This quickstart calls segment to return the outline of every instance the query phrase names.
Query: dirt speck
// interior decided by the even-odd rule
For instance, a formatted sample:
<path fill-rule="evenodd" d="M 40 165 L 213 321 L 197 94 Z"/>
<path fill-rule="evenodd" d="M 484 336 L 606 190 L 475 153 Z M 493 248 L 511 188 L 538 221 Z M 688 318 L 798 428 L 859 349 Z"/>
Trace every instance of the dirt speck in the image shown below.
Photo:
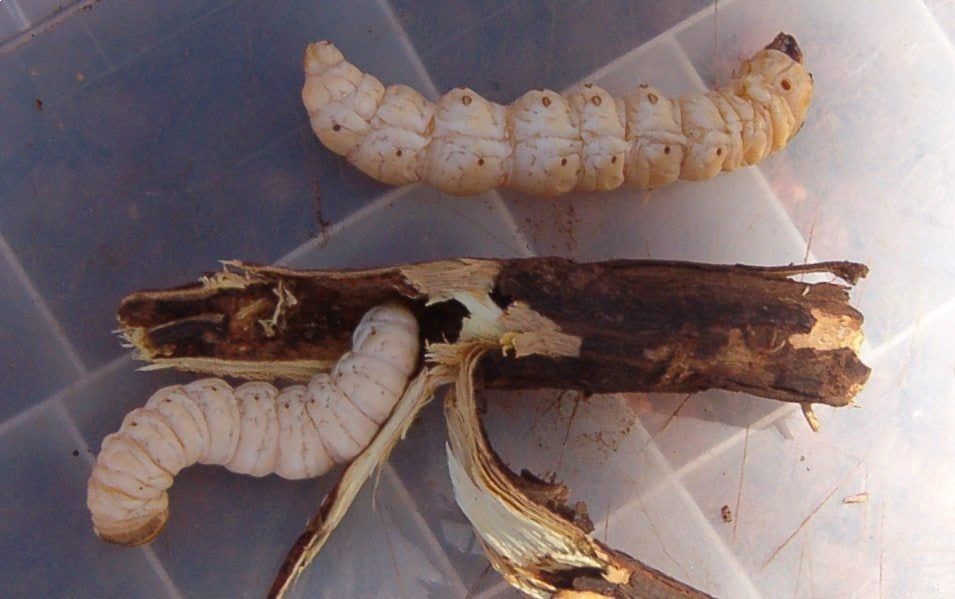
<path fill-rule="evenodd" d="M 721 518 L 724 523 L 733 523 L 733 514 L 731 509 L 728 505 L 724 504 L 721 508 Z"/>

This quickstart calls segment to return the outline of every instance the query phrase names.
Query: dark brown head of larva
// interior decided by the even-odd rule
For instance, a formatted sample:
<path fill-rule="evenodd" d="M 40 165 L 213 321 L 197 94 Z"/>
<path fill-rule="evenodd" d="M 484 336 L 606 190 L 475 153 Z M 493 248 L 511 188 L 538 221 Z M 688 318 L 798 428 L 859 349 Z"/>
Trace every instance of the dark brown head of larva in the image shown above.
<path fill-rule="evenodd" d="M 781 31 L 772 42 L 765 49 L 772 49 L 780 51 L 788 55 L 793 60 L 799 63 L 803 63 L 803 53 L 796 40 L 793 36 Z"/>

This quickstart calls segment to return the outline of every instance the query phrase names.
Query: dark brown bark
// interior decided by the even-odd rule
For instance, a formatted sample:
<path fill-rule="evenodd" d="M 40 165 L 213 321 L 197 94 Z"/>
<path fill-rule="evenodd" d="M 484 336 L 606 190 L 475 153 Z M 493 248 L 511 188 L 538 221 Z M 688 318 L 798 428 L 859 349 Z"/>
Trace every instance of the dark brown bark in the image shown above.
<path fill-rule="evenodd" d="M 789 277 L 812 272 L 828 272 L 851 283 L 867 273 L 865 266 L 844 262 L 775 268 L 628 260 L 581 264 L 556 257 L 510 260 L 450 261 L 423 265 L 438 272 L 452 273 L 468 265 L 491 266 L 490 294 L 502 308 L 519 301 L 557 324 L 562 332 L 581 338 L 580 355 L 574 358 L 489 356 L 479 374 L 487 386 L 503 388 L 571 388 L 589 392 L 691 392 L 719 388 L 792 402 L 846 405 L 866 381 L 870 370 L 857 357 L 862 315 L 849 305 L 847 287 L 831 283 L 801 283 Z M 410 276 L 411 265 L 364 271 L 302 271 L 242 265 L 243 286 L 191 286 L 172 290 L 135 293 L 124 300 L 118 314 L 121 325 L 147 359 L 161 362 L 168 359 L 243 360 L 274 366 L 293 360 L 334 360 L 348 348 L 350 332 L 367 309 L 388 299 L 400 299 L 413 306 L 427 341 L 455 340 L 467 311 L 454 301 L 425 305 L 437 292 L 460 289 L 462 276 L 450 276 L 447 286 L 424 288 Z M 272 332 L 258 323 L 271 317 L 282 293 L 292 294 L 296 303 L 283 307 Z M 846 336 L 834 343 L 831 335 Z"/>
<path fill-rule="evenodd" d="M 304 271 L 244 265 L 252 275 L 244 287 L 206 287 L 201 282 L 165 290 L 136 292 L 123 299 L 116 315 L 123 329 L 142 331 L 145 335 L 140 348 L 148 358 L 206 358 L 222 360 L 253 360 L 263 362 L 336 359 L 350 348 L 351 333 L 367 310 L 388 300 L 401 299 L 411 303 L 427 340 L 439 340 L 448 335 L 455 336 L 466 310 L 453 302 L 424 308 L 426 297 L 406 282 L 398 267 L 363 271 Z M 297 305 L 284 310 L 272 336 L 258 322 L 270 318 L 278 304 L 280 287 L 297 299 Z"/>
<path fill-rule="evenodd" d="M 519 300 L 559 324 L 562 331 L 583 339 L 579 358 L 528 357 L 515 360 L 496 356 L 486 358 L 481 376 L 488 386 L 509 388 L 564 387 L 593 392 L 647 391 L 689 393 L 716 387 L 780 400 L 845 405 L 857 391 L 852 388 L 865 382 L 869 371 L 851 348 L 824 351 L 796 347 L 786 341 L 792 336 L 809 333 L 816 321 L 812 310 L 861 322 L 863 316 L 848 305 L 846 289 L 832 284 L 809 285 L 798 283 L 772 270 L 672 263 L 626 262 L 580 265 L 550 261 L 535 264 L 519 263 L 505 265 L 497 281 L 496 292 L 507 301 Z"/>

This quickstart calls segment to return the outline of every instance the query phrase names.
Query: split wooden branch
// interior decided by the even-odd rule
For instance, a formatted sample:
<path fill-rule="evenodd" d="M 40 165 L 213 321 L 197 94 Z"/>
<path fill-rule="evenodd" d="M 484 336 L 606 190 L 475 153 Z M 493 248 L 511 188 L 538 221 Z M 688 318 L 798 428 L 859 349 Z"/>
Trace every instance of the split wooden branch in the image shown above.
<path fill-rule="evenodd" d="M 565 505 L 569 490 L 525 474 L 515 475 L 491 449 L 477 415 L 474 381 L 500 388 L 562 387 L 594 392 L 646 391 L 683 393 L 718 387 L 801 404 L 809 418 L 812 403 L 846 406 L 865 383 L 870 370 L 859 360 L 862 315 L 849 305 L 847 287 L 833 283 L 802 283 L 789 277 L 825 271 L 852 284 L 867 273 L 865 266 L 842 262 L 775 268 L 639 261 L 580 264 L 552 257 L 514 260 L 456 260 L 352 271 L 300 271 L 232 262 L 222 271 L 183 288 L 135 293 L 123 301 L 118 314 L 124 335 L 152 367 L 174 367 L 211 373 L 262 378 L 302 378 L 329 367 L 348 347 L 350 331 L 369 307 L 396 299 L 415 311 L 427 349 L 422 368 L 375 440 L 349 467 L 293 547 L 269 594 L 280 598 L 319 551 L 374 468 L 383 461 L 437 387 L 454 382 L 446 406 L 450 434 L 449 467 L 457 501 L 472 522 L 494 567 L 514 586 L 533 596 L 705 598 L 709 596 L 593 539 L 585 507 Z"/>
<path fill-rule="evenodd" d="M 625 260 L 595 263 L 577 263 L 556 257 L 507 260 L 453 260 L 365 270 L 295 270 L 229 262 L 226 271 L 210 275 L 197 284 L 174 289 L 134 293 L 123 301 L 118 314 L 123 333 L 152 368 L 173 367 L 208 373 L 271 379 L 302 379 L 328 367 L 348 348 L 348 334 L 368 308 L 388 300 L 403 300 L 413 306 L 426 342 L 456 341 L 471 307 L 447 300 L 463 297 L 483 298 L 486 308 L 505 309 L 518 326 L 521 319 L 538 318 L 551 324 L 551 336 L 512 337 L 510 355 L 488 355 L 477 375 L 489 388 L 565 388 L 593 392 L 664 392 L 689 393 L 716 388 L 804 404 L 847 405 L 867 381 L 869 370 L 857 356 L 862 340 L 862 315 L 849 305 L 847 287 L 833 283 L 802 283 L 790 277 L 826 271 L 852 285 L 868 271 L 864 265 L 842 262 L 775 268 Z M 578 343 L 578 356 L 546 356 L 535 352 L 534 343 Z"/>

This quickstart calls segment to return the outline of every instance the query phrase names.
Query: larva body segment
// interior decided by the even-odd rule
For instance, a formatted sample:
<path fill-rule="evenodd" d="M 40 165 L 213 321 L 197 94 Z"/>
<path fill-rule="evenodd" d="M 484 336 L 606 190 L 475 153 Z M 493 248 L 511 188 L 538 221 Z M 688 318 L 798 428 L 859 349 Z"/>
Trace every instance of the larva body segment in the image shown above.
<path fill-rule="evenodd" d="M 200 457 L 204 454 L 209 434 L 206 420 L 198 406 L 186 395 L 180 386 L 171 386 L 160 389 L 146 401 L 145 409 L 164 417 L 169 426 L 183 447 L 186 463 L 193 464 L 199 461 Z"/>
<path fill-rule="evenodd" d="M 732 102 L 733 96 L 728 99 L 718 92 L 711 92 L 707 96 L 719 112 L 725 134 L 723 148 L 725 152 L 722 169 L 727 170 L 734 170 L 743 165 L 742 120 Z"/>
<path fill-rule="evenodd" d="M 456 195 L 470 195 L 493 189 L 506 180 L 510 168 L 509 160 L 513 150 L 507 139 L 507 116 L 502 106 L 488 101 L 470 89 L 459 88 L 450 91 L 438 101 L 434 111 L 433 127 L 417 169 L 420 179 L 433 187 Z"/>
<path fill-rule="evenodd" d="M 514 151 L 514 159 L 506 185 L 527 193 L 548 196 L 560 195 L 576 187 L 582 144 L 577 123 L 577 114 L 571 110 L 567 101 L 556 93 L 546 90 L 534 90 L 527 93 L 511 105 L 508 110 L 509 123 Z"/>
<path fill-rule="evenodd" d="M 740 75 L 713 92 L 690 94 L 675 100 L 650 87 L 642 86 L 618 99 L 591 83 L 574 87 L 563 96 L 550 90 L 532 90 L 508 106 L 499 105 L 464 87 L 451 90 L 433 104 L 403 85 L 383 88 L 378 80 L 356 69 L 329 41 L 312 44 L 306 49 L 303 101 L 316 134 L 327 147 L 343 156 L 370 176 L 390 184 L 424 183 L 456 195 L 474 195 L 503 185 L 536 195 L 553 196 L 572 191 L 612 190 L 624 184 L 650 190 L 679 179 L 699 181 L 756 162 L 785 146 L 801 127 L 812 96 L 812 77 L 803 66 L 801 53 L 793 37 L 781 33 L 772 43 L 741 66 Z"/>
<path fill-rule="evenodd" d="M 362 141 L 351 156 L 352 163 L 375 179 L 389 184 L 398 185 L 412 183 L 418 180 L 416 169 L 420 153 L 427 145 L 427 136 L 434 110 L 430 102 L 413 89 L 396 84 L 386 90 L 380 105 L 371 122 L 371 131 Z"/>
<path fill-rule="evenodd" d="M 193 382 L 183 388 L 186 394 L 200 409 L 207 425 L 208 435 L 205 450 L 198 461 L 204 464 L 228 464 L 232 459 L 239 441 L 240 417 L 232 387 L 220 379 L 209 378 Z"/>
<path fill-rule="evenodd" d="M 107 467 L 94 471 L 91 478 L 105 487 L 116 488 L 128 496 L 143 499 L 152 497 L 172 485 L 172 474 L 162 469 L 140 445 L 122 433 L 115 433 L 106 437 L 103 442 L 101 453 L 106 461 Z"/>
<path fill-rule="evenodd" d="M 626 141 L 626 118 L 613 97 L 605 90 L 592 84 L 584 84 L 573 87 L 567 95 L 567 101 L 578 118 L 581 141 L 581 165 L 576 188 L 581 191 L 607 191 L 618 187 L 625 181 L 624 168 L 629 145 Z"/>
<path fill-rule="evenodd" d="M 277 389 L 271 384 L 260 382 L 244 383 L 233 390 L 233 394 L 240 416 L 240 426 L 239 441 L 231 461 L 225 465 L 230 471 L 259 477 L 275 472 L 278 446 L 279 425 L 276 410 Z"/>
<path fill-rule="evenodd" d="M 335 47 L 324 47 L 311 54 L 306 66 L 307 72 L 326 75 L 312 81 L 309 90 L 309 101 L 311 106 L 322 107 L 320 111 L 310 112 L 313 129 L 322 131 L 321 142 L 337 153 L 347 155 L 356 148 L 370 128 L 370 120 L 384 96 L 384 88 L 377 79 L 362 72 L 352 65 L 344 61 L 340 52 Z"/>
<path fill-rule="evenodd" d="M 728 151 L 729 142 L 724 120 L 718 108 L 708 95 L 696 94 L 682 98 L 678 101 L 680 108 L 680 121 L 687 143 L 688 156 L 682 168 L 680 177 L 687 180 L 696 181 L 711 178 L 722 170 Z"/>
<path fill-rule="evenodd" d="M 309 397 L 305 405 L 306 413 L 314 425 L 318 435 L 329 458 L 335 463 L 341 463 L 347 461 L 359 453 L 364 445 L 358 442 L 353 434 L 345 430 L 345 425 L 335 415 L 331 413 L 332 405 L 345 400 L 334 395 L 331 391 L 317 392 L 310 383 L 307 393 Z M 373 428 L 367 440 L 373 436 L 375 428 Z M 329 385 L 330 390 L 335 389 Z"/>
<path fill-rule="evenodd" d="M 138 408 L 127 414 L 120 428 L 127 430 L 127 439 L 135 442 L 148 454 L 159 467 L 174 476 L 188 463 L 185 449 L 166 419 L 160 413 L 142 408 Z"/>
<path fill-rule="evenodd" d="M 352 350 L 381 360 L 403 371 L 412 371 L 417 363 L 418 346 L 418 324 L 411 312 L 404 310 L 395 310 L 386 305 L 373 308 L 366 313 L 363 320 L 364 325 L 356 328 L 352 336 Z"/>
<path fill-rule="evenodd" d="M 135 545 L 150 541 L 162 528 L 168 518 L 168 493 L 162 492 L 152 499 L 146 500 L 137 499 L 103 486 L 92 479 L 88 484 L 88 494 L 87 505 L 91 512 L 98 515 L 94 520 L 94 528 L 98 536 L 109 541 L 126 545 Z"/>
<path fill-rule="evenodd" d="M 391 410 L 392 405 L 391 397 L 395 395 L 393 382 L 401 375 L 398 370 L 385 362 L 350 351 L 341 358 L 332 373 L 332 381 L 345 397 L 366 416 L 378 425 L 384 422 Z"/>
<path fill-rule="evenodd" d="M 358 450 L 349 449 L 347 441 L 337 436 L 326 435 L 330 442 L 334 441 L 339 444 L 335 446 L 346 455 L 352 457 L 372 439 L 378 429 L 378 425 L 355 406 L 331 380 L 329 375 L 320 375 L 313 378 L 309 385 L 309 389 L 311 394 L 313 385 L 320 390 L 315 396 L 320 405 L 324 402 L 325 409 L 323 426 L 337 427 L 340 432 L 354 443 Z"/>
<path fill-rule="evenodd" d="M 196 463 L 220 464 L 235 472 L 260 476 L 272 473 L 294 480 L 321 475 L 339 463 L 351 460 L 368 445 L 397 402 L 417 366 L 420 348 L 417 322 L 409 310 L 395 303 L 370 309 L 353 332 L 353 350 L 342 356 L 332 374 L 316 374 L 307 386 L 298 385 L 279 390 L 265 382 L 246 383 L 235 388 L 221 379 L 207 378 L 182 386 L 165 387 L 152 395 L 144 407 L 129 412 L 118 431 L 106 437 L 89 480 L 87 502 L 97 534 L 106 541 L 132 545 L 148 542 L 161 530 L 168 516 L 168 490 L 180 469 Z"/>
<path fill-rule="evenodd" d="M 323 446 L 316 427 L 306 410 L 306 387 L 298 385 L 283 389 L 276 399 L 276 408 L 278 416 L 279 433 L 278 438 L 278 455 L 275 473 L 284 478 L 297 479 L 314 477 L 330 470 L 334 465 Z"/>
<path fill-rule="evenodd" d="M 686 142 L 681 123 L 681 113 L 677 103 L 667 98 L 659 91 L 648 86 L 640 86 L 637 90 L 624 97 L 622 102 L 626 108 L 628 153 L 625 171 L 626 181 L 642 189 L 654 189 L 679 179 L 686 150 Z"/>

